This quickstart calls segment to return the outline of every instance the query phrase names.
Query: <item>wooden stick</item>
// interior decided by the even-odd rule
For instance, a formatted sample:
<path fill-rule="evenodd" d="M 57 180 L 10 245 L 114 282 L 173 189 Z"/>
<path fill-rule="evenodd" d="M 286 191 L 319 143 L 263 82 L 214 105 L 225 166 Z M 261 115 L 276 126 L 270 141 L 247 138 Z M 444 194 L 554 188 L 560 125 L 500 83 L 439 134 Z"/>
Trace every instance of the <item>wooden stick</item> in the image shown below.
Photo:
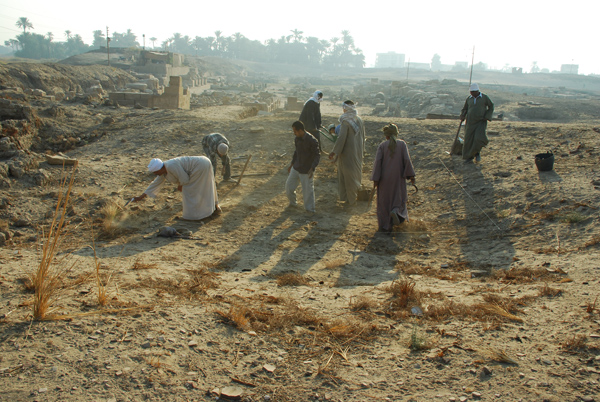
<path fill-rule="evenodd" d="M 239 185 L 241 181 L 245 171 L 252 157 L 252 155 L 249 155 L 244 166 L 240 175 L 238 181 L 236 185 Z"/>
<path fill-rule="evenodd" d="M 244 175 L 247 177 L 249 177 L 254 176 L 252 177 L 261 176 L 266 176 L 272 174 L 270 173 L 264 172 L 266 173 L 250 173 Z M 238 178 L 241 176 L 237 175 L 233 175 L 230 177 L 234 178 Z"/>
<path fill-rule="evenodd" d="M 458 139 L 460 131 L 462 124 L 462 119 L 461 122 L 460 121 L 459 126 L 450 152 L 451 155 L 454 155 L 455 147 L 458 141 Z"/>

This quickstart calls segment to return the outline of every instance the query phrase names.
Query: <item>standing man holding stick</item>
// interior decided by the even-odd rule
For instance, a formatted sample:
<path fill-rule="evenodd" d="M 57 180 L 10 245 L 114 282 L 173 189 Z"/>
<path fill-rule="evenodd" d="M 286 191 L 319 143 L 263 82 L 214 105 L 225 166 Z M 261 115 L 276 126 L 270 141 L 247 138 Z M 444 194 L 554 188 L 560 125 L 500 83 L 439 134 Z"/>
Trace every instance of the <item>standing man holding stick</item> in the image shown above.
<path fill-rule="evenodd" d="M 462 156 L 466 163 L 472 163 L 474 157 L 478 163 L 481 161 L 480 150 L 487 145 L 489 141 L 486 132 L 487 126 L 487 122 L 491 121 L 494 108 L 494 105 L 488 96 L 480 92 L 478 84 L 474 83 L 469 87 L 470 95 L 466 100 L 460 116 L 461 124 L 466 118 L 464 145 L 463 143 Z"/>

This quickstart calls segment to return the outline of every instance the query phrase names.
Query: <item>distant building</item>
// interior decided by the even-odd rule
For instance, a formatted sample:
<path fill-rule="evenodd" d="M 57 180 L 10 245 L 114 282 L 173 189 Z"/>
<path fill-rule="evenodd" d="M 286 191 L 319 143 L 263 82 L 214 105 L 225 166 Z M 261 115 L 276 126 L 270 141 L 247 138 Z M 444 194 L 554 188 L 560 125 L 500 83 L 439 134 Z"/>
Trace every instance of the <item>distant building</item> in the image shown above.
<path fill-rule="evenodd" d="M 375 68 L 403 68 L 405 65 L 405 55 L 394 52 L 389 52 L 385 53 L 376 53 L 376 59 Z"/>
<path fill-rule="evenodd" d="M 456 61 L 452 69 L 453 70 L 457 71 L 458 70 L 465 70 L 469 68 L 469 63 L 465 61 Z"/>
<path fill-rule="evenodd" d="M 578 71 L 579 65 L 575 64 L 562 64 L 561 66 L 560 73 L 565 74 L 573 74 L 577 75 L 578 73 Z"/>
<path fill-rule="evenodd" d="M 512 73 L 515 74 L 522 74 L 523 72 L 523 68 L 521 67 L 512 67 Z"/>
<path fill-rule="evenodd" d="M 431 70 L 431 67 L 429 63 L 411 62 L 409 62 L 408 65 L 410 69 L 416 69 Z"/>

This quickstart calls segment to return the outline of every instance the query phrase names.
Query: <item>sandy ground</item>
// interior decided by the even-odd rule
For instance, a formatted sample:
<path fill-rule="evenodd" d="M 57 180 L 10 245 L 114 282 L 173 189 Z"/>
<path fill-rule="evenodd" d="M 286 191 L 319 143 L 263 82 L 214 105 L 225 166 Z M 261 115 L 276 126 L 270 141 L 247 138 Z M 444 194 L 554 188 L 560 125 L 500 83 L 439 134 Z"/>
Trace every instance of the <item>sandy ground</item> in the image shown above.
<path fill-rule="evenodd" d="M 600 401 L 599 317 L 596 304 L 600 279 L 599 168 L 600 145 L 593 125 L 495 121 L 490 124 L 490 146 L 484 150 L 482 163 L 469 165 L 447 154 L 456 131 L 456 121 L 395 119 L 409 148 L 417 174 L 418 194 L 409 188 L 409 220 L 391 235 L 378 234 L 374 207 L 362 201 L 354 209 L 344 209 L 337 201 L 336 167 L 323 157 L 316 174 L 317 214 L 287 208 L 284 185 L 294 146 L 290 127 L 298 112 L 285 112 L 240 119 L 241 107 L 231 106 L 182 111 L 143 110 L 102 108 L 92 111 L 97 118 L 110 115 L 116 120 L 99 140 L 67 154 L 79 160 L 69 220 L 55 264 L 67 270 L 53 313 L 65 318 L 38 322 L 31 320 L 31 294 L 24 287 L 22 279 L 39 265 L 43 226 L 47 228 L 57 201 L 60 168 L 40 165 L 52 172 L 53 181 L 41 187 L 14 186 L 5 192 L 12 203 L 2 216 L 11 223 L 24 216 L 31 225 L 17 228 L 14 242 L 0 249 L 0 372 L 2 401 L 140 401 L 144 400 L 347 401 Z M 233 174 L 239 174 L 248 155 L 253 156 L 242 182 L 222 182 L 217 186 L 223 215 L 200 222 L 182 221 L 180 194 L 168 186 L 157 199 L 122 207 L 130 197 L 141 194 L 152 178 L 145 168 L 150 159 L 202 154 L 200 139 L 210 132 L 222 132 L 232 142 Z M 389 119 L 365 116 L 368 137 L 362 183 L 370 188 L 369 175 L 381 128 Z M 537 172 L 533 156 L 552 148 L 557 158 L 552 172 Z M 154 235 L 162 225 L 191 230 L 194 239 L 161 238 Z M 109 303 L 99 306 L 93 245 Z M 337 105 L 323 104 L 324 123 L 334 122 L 340 114 Z M 102 213 L 104 205 L 120 205 L 117 216 L 106 218 Z"/>

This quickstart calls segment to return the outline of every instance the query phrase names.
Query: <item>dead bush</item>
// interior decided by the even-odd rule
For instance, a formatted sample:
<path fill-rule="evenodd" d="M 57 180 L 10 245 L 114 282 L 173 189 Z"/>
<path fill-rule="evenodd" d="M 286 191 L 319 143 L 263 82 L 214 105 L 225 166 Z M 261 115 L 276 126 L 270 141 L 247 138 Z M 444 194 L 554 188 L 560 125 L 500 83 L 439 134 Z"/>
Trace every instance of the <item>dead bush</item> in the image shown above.
<path fill-rule="evenodd" d="M 492 272 L 491 277 L 501 282 L 516 283 L 526 283 L 535 282 L 548 277 L 551 275 L 545 268 L 539 267 L 534 268 L 526 267 L 513 268 L 506 270 L 499 269 Z"/>
<path fill-rule="evenodd" d="M 406 278 L 403 278 L 398 280 L 394 280 L 389 287 L 385 288 L 385 292 L 391 293 L 392 297 L 389 303 L 389 310 L 396 311 L 406 309 L 410 304 L 414 304 L 418 305 L 420 302 L 420 293 L 415 288 L 416 283 Z"/>
<path fill-rule="evenodd" d="M 568 338 L 560 344 L 561 348 L 567 351 L 572 352 L 576 352 L 588 348 L 587 341 L 587 336 L 581 334 L 577 334 Z"/>
<path fill-rule="evenodd" d="M 101 216 L 100 221 L 100 238 L 105 239 L 114 239 L 129 232 L 129 229 L 125 226 L 125 222 L 129 215 L 114 201 L 112 200 L 104 204 L 99 211 Z"/>
<path fill-rule="evenodd" d="M 228 311 L 217 310 L 216 313 L 221 317 L 224 322 L 233 326 L 241 330 L 247 331 L 251 329 L 250 321 L 248 317 L 250 314 L 250 309 L 244 306 L 236 304 L 231 305 Z"/>
<path fill-rule="evenodd" d="M 135 260 L 135 261 L 131 268 L 131 269 L 135 270 L 139 270 L 154 269 L 158 267 L 159 266 L 155 263 L 146 263 L 142 262 L 140 258 L 139 258 Z"/>
<path fill-rule="evenodd" d="M 367 311 L 372 311 L 377 307 L 377 303 L 372 299 L 363 295 L 358 296 L 350 298 L 349 305 L 350 310 L 354 312 Z"/>
<path fill-rule="evenodd" d="M 167 293 L 182 298 L 189 299 L 198 298 L 207 294 L 208 289 L 219 287 L 216 279 L 219 275 L 203 267 L 193 270 L 186 270 L 190 278 L 184 279 L 163 278 L 158 280 L 154 278 L 148 278 L 136 286 L 158 290 L 159 295 L 161 293 Z"/>
<path fill-rule="evenodd" d="M 562 291 L 561 289 L 553 288 L 548 285 L 548 283 L 545 283 L 539 290 L 539 296 L 542 297 L 556 297 L 562 295 Z"/>
<path fill-rule="evenodd" d="M 285 286 L 301 286 L 308 285 L 309 281 L 305 277 L 298 273 L 294 272 L 285 273 L 281 274 L 276 277 L 276 282 L 279 287 Z"/>

